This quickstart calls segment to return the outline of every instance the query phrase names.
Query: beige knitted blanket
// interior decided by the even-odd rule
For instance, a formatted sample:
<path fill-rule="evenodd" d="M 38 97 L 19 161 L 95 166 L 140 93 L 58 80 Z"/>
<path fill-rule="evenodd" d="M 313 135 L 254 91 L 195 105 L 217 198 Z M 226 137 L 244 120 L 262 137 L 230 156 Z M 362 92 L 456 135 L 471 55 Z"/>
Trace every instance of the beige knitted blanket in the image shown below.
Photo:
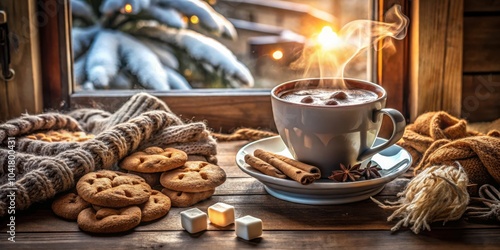
<path fill-rule="evenodd" d="M 476 194 L 479 187 L 485 184 L 500 185 L 500 132 L 496 130 L 491 130 L 487 134 L 483 134 L 470 128 L 465 120 L 454 117 L 445 112 L 431 112 L 420 115 L 414 123 L 407 126 L 402 139 L 397 143 L 406 149 L 411 153 L 413 160 L 413 165 L 415 174 L 431 166 L 444 164 L 451 165 L 455 162 L 461 163 L 469 179 L 471 185 L 468 191 L 472 194 Z"/>
<path fill-rule="evenodd" d="M 204 156 L 207 161 L 216 163 L 216 143 L 207 129 L 205 124 L 200 122 L 184 123 L 160 100 L 146 93 L 141 93 L 134 96 L 113 114 L 98 109 L 82 109 L 76 110 L 66 115 L 58 113 L 48 113 L 37 115 L 26 115 L 0 125 L 0 184 L 0 217 L 6 216 L 9 209 L 23 210 L 35 203 L 44 201 L 53 197 L 59 193 L 73 188 L 80 177 L 89 172 L 101 169 L 111 169 L 123 158 L 133 152 L 149 146 L 172 147 L 183 150 L 189 155 Z M 97 135 L 93 139 L 83 142 L 47 142 L 28 139 L 22 137 L 31 133 L 63 129 L 70 131 L 83 131 Z"/>

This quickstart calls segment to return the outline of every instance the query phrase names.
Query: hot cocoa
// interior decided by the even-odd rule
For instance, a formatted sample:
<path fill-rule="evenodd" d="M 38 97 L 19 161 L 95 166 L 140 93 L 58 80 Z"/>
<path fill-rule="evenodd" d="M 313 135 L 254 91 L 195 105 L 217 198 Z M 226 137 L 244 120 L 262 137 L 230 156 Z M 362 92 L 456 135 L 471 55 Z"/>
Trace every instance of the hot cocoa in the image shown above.
<path fill-rule="evenodd" d="M 319 168 L 323 179 L 327 179 L 333 171 L 341 168 L 340 164 L 347 166 L 369 161 L 372 156 L 385 149 L 400 140 L 405 128 L 405 118 L 399 111 L 385 107 L 387 96 L 385 90 L 379 85 L 366 81 L 353 79 L 327 78 L 316 78 L 300 79 L 279 84 L 271 90 L 271 100 L 273 115 L 277 130 L 283 142 L 295 160 L 315 166 Z M 375 146 L 375 142 L 383 120 L 382 115 L 389 116 L 393 129 L 390 139 Z"/>
<path fill-rule="evenodd" d="M 320 88 L 315 89 L 301 89 L 288 91 L 283 94 L 279 97 L 290 102 L 317 105 L 334 106 L 343 105 L 348 105 L 359 104 L 369 102 L 377 99 L 378 95 L 374 92 L 362 89 L 342 89 Z"/>

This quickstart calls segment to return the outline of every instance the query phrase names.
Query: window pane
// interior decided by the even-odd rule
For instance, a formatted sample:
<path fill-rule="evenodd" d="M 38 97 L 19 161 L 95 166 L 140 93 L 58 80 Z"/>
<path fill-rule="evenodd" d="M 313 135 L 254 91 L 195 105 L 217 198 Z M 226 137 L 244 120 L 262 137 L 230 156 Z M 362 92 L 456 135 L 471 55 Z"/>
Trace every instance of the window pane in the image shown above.
<path fill-rule="evenodd" d="M 237 28 L 240 40 L 234 42 L 220 41 L 229 48 L 251 68 L 255 81 L 255 88 L 271 88 L 279 83 L 299 78 L 320 76 L 317 64 L 317 58 L 304 53 L 304 43 L 313 43 L 324 27 L 332 27 L 330 31 L 335 35 L 341 27 L 351 21 L 359 19 L 370 19 L 369 13 L 370 1 L 362 0 L 351 1 L 347 0 L 335 1 L 322 0 L 304 1 L 294 0 L 282 5 L 268 1 L 246 1 L 247 4 L 231 1 L 219 1 L 218 10 L 232 21 Z M 361 51 L 346 68 L 345 76 L 356 78 L 367 79 L 368 61 L 367 51 Z M 327 43 L 332 34 L 326 34 L 325 38 Z M 257 2 L 261 5 L 251 5 Z M 325 71 L 323 75 L 329 75 Z"/>
<path fill-rule="evenodd" d="M 321 49 L 307 50 L 312 42 L 318 43 L 322 38 L 328 45 L 335 44 L 335 36 L 343 26 L 353 20 L 370 19 L 370 1 L 364 0 L 314 0 L 310 1 L 236 0 L 178 1 L 162 0 L 152 1 L 148 4 L 131 4 L 140 1 L 102 0 L 72 0 L 73 25 L 72 34 L 73 38 L 75 90 L 128 89 L 153 89 L 163 91 L 180 89 L 184 90 L 214 88 L 247 88 L 268 89 L 282 82 L 298 78 L 320 76 L 340 76 L 370 80 L 370 50 L 361 50 L 343 68 L 343 63 L 352 56 L 334 59 L 343 61 L 331 67 L 332 58 L 322 58 L 321 66 L 316 62 L 317 55 L 326 55 Z M 334 55 L 338 52 L 328 52 Z"/>

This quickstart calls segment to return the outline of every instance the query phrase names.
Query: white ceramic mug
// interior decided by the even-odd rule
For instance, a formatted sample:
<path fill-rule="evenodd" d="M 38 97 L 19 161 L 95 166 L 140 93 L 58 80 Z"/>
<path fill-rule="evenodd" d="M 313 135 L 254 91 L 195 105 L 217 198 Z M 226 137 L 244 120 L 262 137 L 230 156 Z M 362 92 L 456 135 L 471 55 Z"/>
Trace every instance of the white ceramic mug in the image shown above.
<path fill-rule="evenodd" d="M 280 84 L 272 89 L 271 96 L 274 120 L 279 134 L 292 155 L 298 160 L 319 167 L 322 173 L 322 178 L 326 178 L 331 175 L 332 171 L 340 168 L 340 164 L 350 165 L 370 160 L 373 155 L 394 144 L 402 137 L 406 123 L 402 114 L 397 110 L 385 107 L 387 95 L 385 90 L 379 85 L 366 81 L 354 79 L 324 78 L 311 78 L 291 81 Z M 349 89 L 364 89 L 375 93 L 378 97 L 374 100 L 364 103 L 358 104 L 331 106 L 323 106 L 292 102 L 279 98 L 286 92 L 298 89 L 317 89 L 321 82 L 322 87 L 330 88 L 339 84 L 344 84 Z M 383 144 L 373 147 L 382 123 L 382 115 L 387 115 L 393 123 L 393 131 L 391 137 Z"/>

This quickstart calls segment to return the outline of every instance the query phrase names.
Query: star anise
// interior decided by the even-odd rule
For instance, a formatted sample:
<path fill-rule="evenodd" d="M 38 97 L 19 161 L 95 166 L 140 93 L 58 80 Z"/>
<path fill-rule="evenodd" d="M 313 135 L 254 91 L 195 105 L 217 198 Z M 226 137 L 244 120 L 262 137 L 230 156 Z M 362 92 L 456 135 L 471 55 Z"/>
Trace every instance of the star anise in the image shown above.
<path fill-rule="evenodd" d="M 348 167 L 346 167 L 342 164 L 340 164 L 340 168 L 341 169 L 332 171 L 332 173 L 328 178 L 339 182 L 354 181 L 355 181 L 361 177 L 361 173 L 359 169 L 361 165 L 362 164 L 357 164 L 353 166 L 348 165 Z"/>
<path fill-rule="evenodd" d="M 375 164 L 372 167 L 372 163 L 371 160 L 363 170 L 361 170 L 360 175 L 366 179 L 367 180 L 381 177 L 381 175 L 379 171 L 383 169 L 379 166 Z"/>

